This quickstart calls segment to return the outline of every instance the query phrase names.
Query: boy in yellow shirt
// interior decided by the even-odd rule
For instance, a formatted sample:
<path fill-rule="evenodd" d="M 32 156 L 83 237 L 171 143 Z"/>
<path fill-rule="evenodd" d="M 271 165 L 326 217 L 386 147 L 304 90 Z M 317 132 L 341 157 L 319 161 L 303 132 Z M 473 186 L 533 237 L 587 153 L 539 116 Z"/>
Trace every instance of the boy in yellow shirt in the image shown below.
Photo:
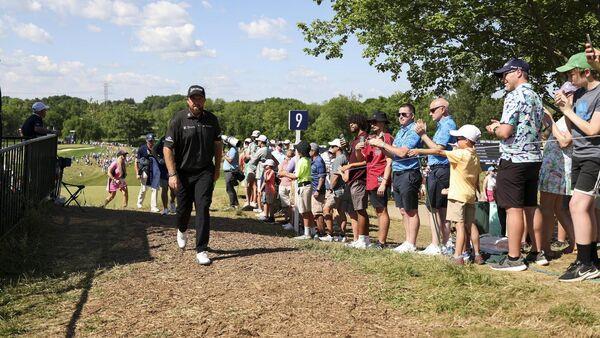
<path fill-rule="evenodd" d="M 456 242 L 454 256 L 454 261 L 458 264 L 464 264 L 463 252 L 466 248 L 470 236 L 475 256 L 474 261 L 478 264 L 483 264 L 483 260 L 479 252 L 479 232 L 475 223 L 475 211 L 476 193 L 479 189 L 479 176 L 481 172 L 480 161 L 475 151 L 474 146 L 481 136 L 480 130 L 475 125 L 465 125 L 457 130 L 450 131 L 451 135 L 457 137 L 457 148 L 451 151 L 432 149 L 414 149 L 409 151 L 409 156 L 426 155 L 436 155 L 448 157 L 450 164 L 450 179 L 448 193 L 447 220 L 451 221 L 456 229 Z"/>

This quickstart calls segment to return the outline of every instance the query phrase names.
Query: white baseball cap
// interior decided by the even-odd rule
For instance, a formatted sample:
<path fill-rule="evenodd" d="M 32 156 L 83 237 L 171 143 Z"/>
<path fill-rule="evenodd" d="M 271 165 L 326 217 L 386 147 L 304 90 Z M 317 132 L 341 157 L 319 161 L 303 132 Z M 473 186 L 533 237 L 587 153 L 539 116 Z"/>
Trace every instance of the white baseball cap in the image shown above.
<path fill-rule="evenodd" d="M 283 143 L 287 145 L 288 144 L 290 144 L 290 140 L 288 139 L 284 140 Z"/>
<path fill-rule="evenodd" d="M 243 141 L 246 143 L 250 143 L 253 141 L 249 138 L 247 138 Z"/>
<path fill-rule="evenodd" d="M 35 102 L 32 106 L 32 110 L 35 112 L 40 112 L 40 111 L 49 109 L 50 107 L 46 105 L 42 102 Z"/>
<path fill-rule="evenodd" d="M 258 141 L 265 142 L 267 141 L 267 137 L 264 135 L 259 135 L 257 138 Z"/>
<path fill-rule="evenodd" d="M 334 146 L 341 147 L 341 142 L 339 138 L 337 138 L 327 144 L 331 145 L 329 146 Z"/>
<path fill-rule="evenodd" d="M 473 125 L 467 124 L 468 125 L 464 125 L 457 130 L 452 130 L 450 131 L 450 135 L 457 137 L 463 137 L 475 143 L 478 141 L 481 135 L 481 131 L 477 127 Z"/>
<path fill-rule="evenodd" d="M 276 141 L 275 140 L 271 140 L 268 142 L 272 145 L 275 145 L 276 143 Z"/>
<path fill-rule="evenodd" d="M 258 137 L 260 135 L 260 131 L 258 130 L 254 130 L 251 135 L 253 137 Z"/>
<path fill-rule="evenodd" d="M 266 161 L 265 159 L 264 165 L 267 166 L 267 165 L 273 167 L 275 166 L 275 164 L 273 160 L 271 159 L 267 159 Z"/>

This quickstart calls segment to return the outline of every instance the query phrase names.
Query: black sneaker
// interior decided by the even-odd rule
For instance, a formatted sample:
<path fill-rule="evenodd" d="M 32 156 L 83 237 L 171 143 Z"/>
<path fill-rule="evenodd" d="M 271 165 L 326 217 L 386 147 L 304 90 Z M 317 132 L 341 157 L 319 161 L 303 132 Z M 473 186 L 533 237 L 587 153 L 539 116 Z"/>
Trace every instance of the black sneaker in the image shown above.
<path fill-rule="evenodd" d="M 523 271 L 527 269 L 527 265 L 524 262 L 522 257 L 520 257 L 515 261 L 509 260 L 507 255 L 497 264 L 492 264 L 491 267 L 493 270 L 504 271 Z"/>
<path fill-rule="evenodd" d="M 564 274 L 559 277 L 559 281 L 564 282 L 571 282 L 582 281 L 588 279 L 592 279 L 600 276 L 600 271 L 593 265 L 586 265 L 579 261 L 576 261 L 569 266 Z"/>
<path fill-rule="evenodd" d="M 381 250 L 385 248 L 385 244 L 382 243 L 378 241 L 374 242 L 376 243 L 371 243 L 369 246 L 369 248 L 379 250 Z"/>
<path fill-rule="evenodd" d="M 549 265 L 549 262 L 546 256 L 544 251 L 543 250 L 539 252 L 536 252 L 530 251 L 526 256 L 524 260 L 525 264 L 530 264 L 534 263 L 541 266 L 545 266 Z"/>

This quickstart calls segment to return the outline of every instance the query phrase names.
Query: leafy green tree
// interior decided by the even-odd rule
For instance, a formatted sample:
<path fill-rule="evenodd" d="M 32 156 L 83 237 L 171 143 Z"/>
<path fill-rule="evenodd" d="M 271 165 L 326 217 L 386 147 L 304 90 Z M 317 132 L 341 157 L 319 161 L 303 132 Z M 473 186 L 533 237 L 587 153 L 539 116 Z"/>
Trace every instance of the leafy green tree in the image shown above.
<path fill-rule="evenodd" d="M 596 0 L 566 1 L 560 0 L 332 0 L 330 5 L 335 15 L 329 20 L 317 19 L 310 23 L 299 23 L 298 26 L 311 46 L 304 49 L 308 54 L 328 58 L 339 58 L 343 56 L 343 47 L 353 35 L 364 48 L 363 55 L 378 71 L 391 73 L 395 81 L 405 73 L 415 94 L 424 95 L 432 90 L 439 95 L 455 87 L 467 74 L 486 75 L 479 78 L 482 90 L 490 93 L 500 84 L 490 75 L 491 71 L 500 67 L 510 56 L 522 57 L 532 65 L 531 76 L 538 89 L 552 83 L 556 78 L 555 68 L 564 63 L 569 56 L 582 50 L 586 32 L 600 34 L 600 2 Z M 314 0 L 319 6 L 326 1 Z"/>

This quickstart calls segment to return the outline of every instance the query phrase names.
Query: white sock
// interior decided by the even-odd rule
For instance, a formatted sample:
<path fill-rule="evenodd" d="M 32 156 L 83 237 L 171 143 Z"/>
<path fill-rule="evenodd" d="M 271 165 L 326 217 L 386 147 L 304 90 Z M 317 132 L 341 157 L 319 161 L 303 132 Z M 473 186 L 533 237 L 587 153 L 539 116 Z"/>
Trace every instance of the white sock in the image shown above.
<path fill-rule="evenodd" d="M 306 236 L 310 236 L 310 232 L 311 228 L 307 227 L 304 227 L 304 235 Z"/>

